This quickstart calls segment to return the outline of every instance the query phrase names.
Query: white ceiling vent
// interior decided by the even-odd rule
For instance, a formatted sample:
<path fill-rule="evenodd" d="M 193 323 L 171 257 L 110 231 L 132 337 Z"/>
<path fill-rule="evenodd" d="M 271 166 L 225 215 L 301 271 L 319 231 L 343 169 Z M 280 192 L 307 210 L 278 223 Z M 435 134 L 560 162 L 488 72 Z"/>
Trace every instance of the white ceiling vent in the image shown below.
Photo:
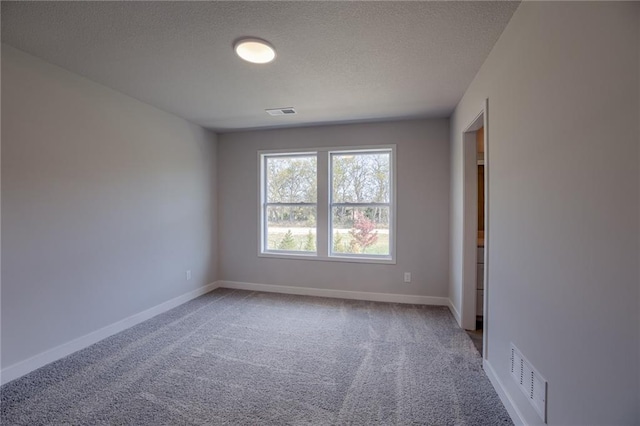
<path fill-rule="evenodd" d="M 273 116 L 293 115 L 297 114 L 294 108 L 292 107 L 285 107 L 287 108 L 266 109 L 266 113 L 272 116 Z"/>

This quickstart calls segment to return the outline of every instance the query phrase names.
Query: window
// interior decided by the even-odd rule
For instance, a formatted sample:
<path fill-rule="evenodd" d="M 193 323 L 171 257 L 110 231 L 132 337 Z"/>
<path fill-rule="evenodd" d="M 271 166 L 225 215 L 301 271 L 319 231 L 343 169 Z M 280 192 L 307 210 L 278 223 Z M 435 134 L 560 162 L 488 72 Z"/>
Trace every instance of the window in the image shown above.
<path fill-rule="evenodd" d="M 395 146 L 362 147 L 343 149 L 318 149 L 300 152 L 260 152 L 260 224 L 261 234 L 259 255 L 270 257 L 303 257 L 308 259 L 382 263 L 395 263 L 395 172 L 394 162 Z"/>
<path fill-rule="evenodd" d="M 331 189 L 330 216 L 331 254 L 338 256 L 351 255 L 370 256 L 390 256 L 390 232 L 391 204 L 390 200 L 391 174 L 391 149 L 382 150 L 339 152 L 330 152 L 331 166 L 330 172 Z"/>
<path fill-rule="evenodd" d="M 294 252 L 316 253 L 317 171 L 317 158 L 316 153 L 299 154 L 266 155 L 262 158 L 264 162 L 263 173 L 263 184 L 264 199 L 262 212 L 263 222 L 263 245 L 265 251 Z"/>

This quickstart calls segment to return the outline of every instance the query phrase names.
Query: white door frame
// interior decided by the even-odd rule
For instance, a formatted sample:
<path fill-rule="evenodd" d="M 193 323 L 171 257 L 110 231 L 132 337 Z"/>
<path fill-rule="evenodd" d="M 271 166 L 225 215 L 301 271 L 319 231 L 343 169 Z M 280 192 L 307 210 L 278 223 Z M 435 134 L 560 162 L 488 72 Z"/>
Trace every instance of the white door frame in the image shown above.
<path fill-rule="evenodd" d="M 477 160 L 476 131 L 484 126 L 484 165 L 485 227 L 484 273 L 483 328 L 483 358 L 487 357 L 488 327 L 489 257 L 489 143 L 488 108 L 488 98 L 483 103 L 478 113 L 463 132 L 463 223 L 462 278 L 462 294 L 461 321 L 463 329 L 476 330 L 476 307 L 477 285 L 476 275 L 477 253 Z"/>

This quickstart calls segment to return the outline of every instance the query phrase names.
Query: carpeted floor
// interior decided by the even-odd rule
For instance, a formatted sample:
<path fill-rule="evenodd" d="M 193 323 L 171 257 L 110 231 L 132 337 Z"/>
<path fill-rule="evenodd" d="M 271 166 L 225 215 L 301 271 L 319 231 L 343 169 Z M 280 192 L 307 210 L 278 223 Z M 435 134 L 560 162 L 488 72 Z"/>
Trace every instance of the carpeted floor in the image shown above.
<path fill-rule="evenodd" d="M 477 350 L 481 357 L 483 349 L 483 319 L 476 319 L 476 330 L 471 331 L 466 329 L 467 334 L 470 338 Z"/>
<path fill-rule="evenodd" d="M 219 289 L 1 387 L 1 425 L 71 424 L 76 425 L 280 425 L 287 424 L 298 425 L 490 425 L 513 424 L 481 367 L 481 358 L 466 333 L 458 327 L 447 308 L 357 301 Z"/>

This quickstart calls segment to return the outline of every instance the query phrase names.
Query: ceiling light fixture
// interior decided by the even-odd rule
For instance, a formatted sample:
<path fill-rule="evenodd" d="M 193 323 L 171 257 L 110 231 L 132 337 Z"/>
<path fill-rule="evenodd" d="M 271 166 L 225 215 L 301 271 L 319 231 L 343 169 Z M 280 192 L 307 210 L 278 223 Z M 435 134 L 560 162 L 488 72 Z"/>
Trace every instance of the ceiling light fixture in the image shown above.
<path fill-rule="evenodd" d="M 234 49 L 237 55 L 244 60 L 252 63 L 263 64 L 273 61 L 276 55 L 274 47 L 264 40 L 256 38 L 241 38 L 234 43 Z"/>

